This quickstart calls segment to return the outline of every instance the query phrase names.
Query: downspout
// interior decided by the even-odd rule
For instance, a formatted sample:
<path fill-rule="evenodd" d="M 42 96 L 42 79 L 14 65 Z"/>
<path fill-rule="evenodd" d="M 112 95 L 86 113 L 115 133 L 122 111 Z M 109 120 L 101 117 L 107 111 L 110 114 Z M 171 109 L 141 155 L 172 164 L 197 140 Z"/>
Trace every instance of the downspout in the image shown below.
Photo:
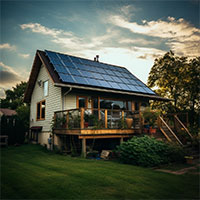
<path fill-rule="evenodd" d="M 61 99 L 63 100 L 62 103 L 62 110 L 64 110 L 64 102 L 65 96 L 71 92 L 72 91 L 72 87 L 70 87 L 68 91 L 63 94 L 63 98 Z"/>

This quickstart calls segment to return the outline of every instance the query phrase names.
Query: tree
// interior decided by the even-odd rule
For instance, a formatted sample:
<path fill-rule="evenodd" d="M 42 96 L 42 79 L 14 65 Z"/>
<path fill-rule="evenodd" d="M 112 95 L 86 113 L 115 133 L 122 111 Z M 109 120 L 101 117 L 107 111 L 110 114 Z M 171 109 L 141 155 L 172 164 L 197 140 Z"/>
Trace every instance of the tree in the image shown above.
<path fill-rule="evenodd" d="M 24 96 L 25 91 L 27 84 L 26 82 L 21 82 L 21 83 L 12 88 L 12 90 L 7 90 L 5 91 L 6 97 L 5 99 L 1 99 L 1 107 L 4 108 L 9 108 L 17 111 L 17 115 L 11 117 L 12 119 L 7 120 L 7 118 L 5 115 L 2 119 L 2 129 L 4 133 L 5 134 L 9 136 L 9 144 L 22 143 L 24 142 L 25 133 L 28 132 L 29 128 L 29 112 L 30 108 L 29 104 L 26 104 L 23 102 Z"/>
<path fill-rule="evenodd" d="M 5 99 L 1 99 L 1 108 L 9 108 L 15 110 L 16 110 L 18 106 L 20 106 L 24 104 L 23 100 L 25 91 L 27 86 L 27 82 L 23 82 L 23 80 L 21 83 L 16 85 L 16 86 L 12 88 L 12 90 L 9 89 L 5 91 L 6 97 Z"/>
<path fill-rule="evenodd" d="M 200 107 L 199 98 L 200 100 L 200 57 L 195 57 L 197 58 L 190 59 L 186 57 L 180 57 L 176 56 L 172 51 L 166 53 L 163 57 L 157 58 L 155 59 L 154 64 L 149 74 L 148 81 L 148 86 L 152 88 L 158 88 L 154 90 L 161 96 L 174 99 L 174 101 L 169 102 L 165 103 L 155 102 L 152 106 L 160 109 L 166 112 L 181 112 L 185 111 L 189 112 L 190 116 L 190 121 L 191 125 L 197 125 Z"/>

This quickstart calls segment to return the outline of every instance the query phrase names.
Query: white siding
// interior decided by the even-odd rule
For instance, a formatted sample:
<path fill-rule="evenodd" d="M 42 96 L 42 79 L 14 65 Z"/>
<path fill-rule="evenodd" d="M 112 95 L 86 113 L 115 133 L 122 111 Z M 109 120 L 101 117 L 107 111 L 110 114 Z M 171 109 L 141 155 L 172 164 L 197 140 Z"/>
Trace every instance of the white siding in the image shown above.
<path fill-rule="evenodd" d="M 64 110 L 72 109 L 76 109 L 76 97 L 79 96 L 85 96 L 89 98 L 87 99 L 91 98 L 91 97 L 85 94 L 81 94 L 73 93 L 73 89 L 71 92 L 64 97 Z M 88 108 L 91 108 L 91 104 L 92 103 L 88 102 Z"/>
<path fill-rule="evenodd" d="M 54 115 L 54 112 L 62 109 L 61 90 L 61 88 L 59 87 L 55 87 L 53 84 L 53 82 L 50 77 L 45 67 L 43 66 L 42 65 L 39 73 L 37 79 L 32 95 L 31 99 L 30 118 L 30 126 L 41 126 L 43 127 L 42 132 L 49 132 L 51 128 L 51 122 Z M 41 101 L 41 100 L 45 100 L 46 104 L 45 115 L 45 120 L 36 121 L 36 115 L 37 103 Z M 48 94 L 45 98 L 44 96 L 43 87 L 43 84 L 40 88 L 38 84 L 37 85 L 38 80 L 42 80 L 42 82 L 48 80 L 49 83 Z M 40 140 L 39 141 L 41 144 Z"/>
<path fill-rule="evenodd" d="M 72 109 L 76 109 L 76 94 L 71 93 L 67 94 L 64 98 L 64 110 Z"/>

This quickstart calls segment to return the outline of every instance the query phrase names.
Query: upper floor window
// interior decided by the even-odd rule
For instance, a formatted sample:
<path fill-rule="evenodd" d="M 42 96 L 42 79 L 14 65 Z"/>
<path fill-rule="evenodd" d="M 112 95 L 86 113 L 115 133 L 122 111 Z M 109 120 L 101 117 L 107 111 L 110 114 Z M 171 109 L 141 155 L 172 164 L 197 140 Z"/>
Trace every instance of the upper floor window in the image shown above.
<path fill-rule="evenodd" d="M 44 120 L 45 118 L 45 106 L 46 108 L 45 100 L 38 102 L 37 105 L 37 120 Z"/>
<path fill-rule="evenodd" d="M 45 80 L 43 84 L 44 92 L 44 97 L 48 95 L 48 80 L 46 82 Z"/>

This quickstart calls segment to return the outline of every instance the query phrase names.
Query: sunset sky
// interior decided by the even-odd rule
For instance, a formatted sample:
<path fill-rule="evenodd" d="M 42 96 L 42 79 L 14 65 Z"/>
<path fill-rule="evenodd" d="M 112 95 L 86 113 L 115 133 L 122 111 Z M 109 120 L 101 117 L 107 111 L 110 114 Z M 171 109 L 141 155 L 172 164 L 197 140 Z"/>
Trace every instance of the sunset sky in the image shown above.
<path fill-rule="evenodd" d="M 93 59 L 95 55 L 99 55 L 102 62 L 124 66 L 145 83 L 153 63 L 154 59 L 172 49 L 178 56 L 200 56 L 200 1 L 196 0 L 178 1 L 165 0 L 146 1 L 142 0 L 130 1 L 107 0 L 91 1 L 82 0 L 50 1 L 34 1 L 1 1 L 1 33 L 0 50 L 1 54 L 0 59 L 0 97 L 4 96 L 4 89 L 10 88 L 20 81 L 27 81 L 29 76 L 36 50 L 50 50 L 65 53 L 72 55 Z"/>

